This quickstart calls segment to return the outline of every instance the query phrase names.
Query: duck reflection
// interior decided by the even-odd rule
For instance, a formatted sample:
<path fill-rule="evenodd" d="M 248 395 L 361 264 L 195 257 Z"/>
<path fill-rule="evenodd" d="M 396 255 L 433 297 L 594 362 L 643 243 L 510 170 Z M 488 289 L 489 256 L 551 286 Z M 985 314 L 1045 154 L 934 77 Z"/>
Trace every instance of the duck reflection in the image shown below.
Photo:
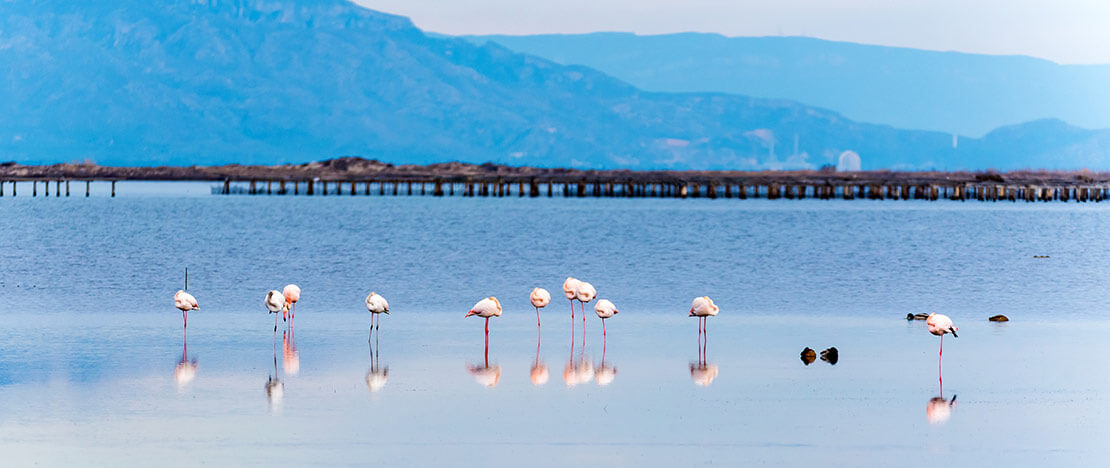
<path fill-rule="evenodd" d="M 297 375 L 299 372 L 300 361 L 298 352 L 295 345 L 294 330 L 291 328 L 283 333 L 283 370 L 288 375 Z"/>
<path fill-rule="evenodd" d="M 498 384 L 501 376 L 501 369 L 500 365 L 490 366 L 489 361 L 489 353 L 488 334 L 487 336 L 484 351 L 484 359 L 482 365 L 467 365 L 468 372 L 472 375 L 479 384 L 492 388 Z"/>
<path fill-rule="evenodd" d="M 538 326 L 537 337 L 537 346 L 535 359 L 530 371 L 530 377 L 532 384 L 537 386 L 546 384 L 549 379 L 549 371 L 547 365 L 540 360 L 540 355 L 541 333 Z"/>
<path fill-rule="evenodd" d="M 175 366 L 174 373 L 174 379 L 179 389 L 193 381 L 196 375 L 198 365 L 195 357 L 190 361 L 187 351 L 187 330 L 184 335 L 183 346 L 183 350 L 181 358 Z"/>
<path fill-rule="evenodd" d="M 372 345 L 368 340 L 371 361 L 371 365 L 365 377 L 365 382 L 368 389 L 372 392 L 376 392 L 382 389 L 386 384 L 388 377 L 388 366 L 384 367 L 380 365 L 380 358 L 378 355 L 381 346 L 377 346 L 377 340 L 375 339 Z"/>
<path fill-rule="evenodd" d="M 695 384 L 703 387 L 709 386 L 718 375 L 719 371 L 718 365 L 707 362 L 707 337 L 703 340 L 702 336 L 699 332 L 698 351 L 698 362 L 689 364 L 691 378 Z M 803 362 L 805 361 L 803 352 Z"/>
<path fill-rule="evenodd" d="M 271 409 L 281 404 L 284 392 L 284 385 L 278 376 L 277 359 L 276 336 L 275 337 L 273 347 L 273 371 L 269 376 L 265 387 L 268 400 Z"/>

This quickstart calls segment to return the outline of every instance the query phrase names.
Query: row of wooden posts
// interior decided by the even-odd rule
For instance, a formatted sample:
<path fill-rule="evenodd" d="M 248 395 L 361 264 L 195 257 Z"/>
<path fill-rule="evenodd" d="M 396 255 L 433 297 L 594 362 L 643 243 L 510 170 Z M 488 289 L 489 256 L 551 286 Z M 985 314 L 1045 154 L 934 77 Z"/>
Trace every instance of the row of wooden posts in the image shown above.
<path fill-rule="evenodd" d="M 84 197 L 90 197 L 90 185 L 94 180 L 89 179 L 73 180 L 66 179 L 60 180 L 39 180 L 0 180 L 0 197 L 5 196 L 5 186 L 9 187 L 8 196 L 18 196 L 18 182 L 26 183 L 31 183 L 31 196 L 38 196 L 39 192 L 39 184 L 43 184 L 43 196 L 49 197 L 51 184 L 54 183 L 55 197 L 62 197 L 63 185 L 64 187 L 64 196 L 69 197 L 71 193 L 71 182 L 84 182 Z M 110 180 L 111 186 L 111 197 L 116 197 L 116 180 Z"/>
<path fill-rule="evenodd" d="M 483 197 L 529 196 L 596 197 L 720 198 L 819 199 L 936 200 L 941 199 L 995 201 L 1102 201 L 1110 196 L 1110 185 L 1064 185 L 1054 186 L 968 183 L 964 184 L 902 184 L 799 184 L 720 182 L 676 182 L 656 183 L 616 182 L 595 180 L 561 181 L 553 180 L 485 181 L 403 180 L 371 181 L 331 181 L 321 180 L 281 181 L 264 180 L 234 181 L 224 180 L 221 189 L 215 192 L 223 194 L 275 195 L 417 195 Z M 43 185 L 43 196 L 50 196 L 52 183 L 55 197 L 71 195 L 71 182 L 84 182 L 84 196 L 90 196 L 90 180 L 42 180 L 0 181 L 0 196 L 18 196 L 17 183 L 31 184 L 31 196 L 39 196 L 39 184 Z M 116 179 L 111 181 L 111 196 L 116 197 Z"/>
<path fill-rule="evenodd" d="M 248 180 L 245 187 L 225 179 L 220 194 L 332 195 L 417 195 L 483 197 L 529 196 L 596 197 L 727 198 L 803 199 L 808 198 L 826 199 L 923 200 L 1038 201 L 1102 201 L 1110 196 L 1110 186 L 1096 185 L 1055 185 L 1051 186 L 972 183 L 948 184 L 800 184 L 721 182 L 673 182 L 659 183 L 619 182 L 593 180 L 561 181 L 557 180 L 479 181 L 449 181 L 435 180 L 338 181 L 318 180 L 289 181 Z"/>

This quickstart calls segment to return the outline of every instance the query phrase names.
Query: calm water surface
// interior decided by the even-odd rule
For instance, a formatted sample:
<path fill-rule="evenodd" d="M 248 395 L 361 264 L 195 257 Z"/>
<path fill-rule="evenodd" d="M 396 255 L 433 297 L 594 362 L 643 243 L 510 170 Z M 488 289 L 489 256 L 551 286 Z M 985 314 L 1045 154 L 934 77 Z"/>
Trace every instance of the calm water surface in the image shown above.
<path fill-rule="evenodd" d="M 212 197 L 206 184 L 126 184 L 114 200 L 95 190 L 92 198 L 0 198 L 0 448 L 11 463 L 141 464 L 160 459 L 172 464 L 374 463 L 493 465 L 887 464 L 1100 464 L 1109 458 L 1110 417 L 1107 321 L 1110 205 L 863 201 L 474 199 L 417 197 Z M 603 341 L 600 322 L 587 306 L 587 322 L 573 321 L 559 286 L 568 274 L 591 282 L 621 309 Z M 304 289 L 295 324 L 275 331 L 261 299 L 291 281 Z M 938 340 L 905 313 L 947 312 L 960 328 L 960 339 L 946 338 L 942 396 L 937 367 Z M 684 316 L 696 295 L 710 295 L 723 309 L 710 322 L 705 359 L 699 358 L 697 322 Z M 490 294 L 500 297 L 506 314 L 493 320 L 487 356 L 480 319 L 462 317 L 475 301 Z M 373 289 L 389 299 L 393 314 L 383 318 L 378 341 L 369 343 L 363 297 Z M 170 296 L 182 286 L 184 265 L 202 310 L 190 313 L 187 339 Z M 538 330 L 527 292 L 537 285 L 555 293 Z M 840 349 L 840 362 L 803 365 L 798 353 L 803 347 Z M 1005 325 L 985 322 L 998 312 L 1014 319 Z"/>

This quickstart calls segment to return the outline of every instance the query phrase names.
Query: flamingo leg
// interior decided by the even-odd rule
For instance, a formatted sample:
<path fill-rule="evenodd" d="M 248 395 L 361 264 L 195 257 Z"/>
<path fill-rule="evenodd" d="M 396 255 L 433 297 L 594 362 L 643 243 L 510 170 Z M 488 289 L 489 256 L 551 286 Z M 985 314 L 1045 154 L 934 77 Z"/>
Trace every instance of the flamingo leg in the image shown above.
<path fill-rule="evenodd" d="M 573 298 L 570 302 L 572 315 L 572 326 L 575 315 L 575 310 L 573 307 Z"/>
<path fill-rule="evenodd" d="M 586 319 L 586 317 L 584 311 L 584 303 L 580 301 L 581 307 L 581 313 L 583 324 L 583 332 L 585 331 Z"/>
<path fill-rule="evenodd" d="M 540 326 L 540 322 L 539 309 L 540 308 L 536 307 L 537 322 L 537 326 Z"/>
<path fill-rule="evenodd" d="M 187 328 L 187 311 L 183 311 L 184 328 Z"/>

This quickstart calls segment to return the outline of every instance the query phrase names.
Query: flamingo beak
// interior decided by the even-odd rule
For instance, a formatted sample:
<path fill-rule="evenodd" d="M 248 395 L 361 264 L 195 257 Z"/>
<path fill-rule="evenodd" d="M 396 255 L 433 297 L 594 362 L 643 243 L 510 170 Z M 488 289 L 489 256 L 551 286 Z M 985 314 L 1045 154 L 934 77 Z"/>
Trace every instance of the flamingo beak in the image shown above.
<path fill-rule="evenodd" d="M 618 310 L 614 310 L 614 315 L 618 314 L 619 312 Z"/>
<path fill-rule="evenodd" d="M 958 335 L 956 334 L 957 328 L 953 327 L 951 330 L 952 333 L 954 337 L 958 338 Z"/>
<path fill-rule="evenodd" d="M 476 315 L 476 313 L 474 310 L 470 310 L 465 316 L 464 318 L 474 315 Z"/>

